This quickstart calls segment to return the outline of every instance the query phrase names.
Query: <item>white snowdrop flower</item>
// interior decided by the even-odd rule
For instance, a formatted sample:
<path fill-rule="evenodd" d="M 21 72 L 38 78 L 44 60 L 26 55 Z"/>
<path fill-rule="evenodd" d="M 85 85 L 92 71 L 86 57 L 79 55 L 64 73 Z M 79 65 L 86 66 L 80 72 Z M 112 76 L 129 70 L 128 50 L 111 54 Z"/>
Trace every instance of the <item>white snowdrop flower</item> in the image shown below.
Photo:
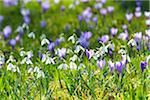
<path fill-rule="evenodd" d="M 32 51 L 28 51 L 27 53 L 26 51 L 27 58 L 29 58 L 33 57 L 33 55 Z"/>
<path fill-rule="evenodd" d="M 44 34 L 43 33 L 40 37 L 40 40 L 46 39 L 46 35 Z"/>
<path fill-rule="evenodd" d="M 122 55 L 126 54 L 126 50 L 122 49 L 121 49 L 117 52 Z"/>
<path fill-rule="evenodd" d="M 67 49 L 65 48 L 60 48 L 62 49 L 58 49 L 58 56 L 62 58 L 66 55 L 66 53 Z"/>
<path fill-rule="evenodd" d="M 77 65 L 73 62 L 70 62 L 70 70 L 76 70 L 77 69 Z"/>
<path fill-rule="evenodd" d="M 25 64 L 27 58 L 26 57 L 19 63 L 21 64 Z"/>
<path fill-rule="evenodd" d="M 146 19 L 145 23 L 147 24 L 145 25 L 150 25 L 150 19 Z"/>
<path fill-rule="evenodd" d="M 35 34 L 36 33 L 32 32 L 28 34 L 28 37 L 34 39 L 35 39 Z"/>
<path fill-rule="evenodd" d="M 48 39 L 44 38 L 43 40 L 42 38 L 41 45 L 42 46 L 46 44 L 49 44 L 50 43 Z"/>
<path fill-rule="evenodd" d="M 29 68 L 28 71 L 28 73 L 32 73 L 33 72 L 33 68 Z"/>
<path fill-rule="evenodd" d="M 86 68 L 86 66 L 82 63 L 80 63 L 79 67 L 78 65 L 78 70 L 82 68 Z"/>
<path fill-rule="evenodd" d="M 25 29 L 29 30 L 29 26 L 25 23 L 23 23 L 22 28 Z"/>
<path fill-rule="evenodd" d="M 150 56 L 150 55 L 146 57 L 146 61 L 149 65 Z"/>
<path fill-rule="evenodd" d="M 59 65 L 58 68 L 59 69 L 67 70 L 69 67 L 67 64 L 63 63 Z"/>
<path fill-rule="evenodd" d="M 31 60 L 29 58 L 25 57 L 21 62 L 21 64 L 26 64 L 24 63 L 29 64 L 33 64 Z"/>
<path fill-rule="evenodd" d="M 72 55 L 74 56 L 70 58 L 70 62 L 71 61 L 75 62 L 78 58 L 78 56 L 76 55 Z"/>
<path fill-rule="evenodd" d="M 136 46 L 136 41 L 133 39 L 132 39 L 127 43 L 129 44 L 127 45 Z"/>
<path fill-rule="evenodd" d="M 5 62 L 5 56 L 2 54 L 0 54 L 0 65 L 4 64 Z"/>
<path fill-rule="evenodd" d="M 73 54 L 73 52 L 69 47 L 67 50 L 67 54 Z"/>
<path fill-rule="evenodd" d="M 146 30 L 145 31 L 146 35 L 150 37 L 150 29 Z"/>
<path fill-rule="evenodd" d="M 144 13 L 145 17 L 149 18 L 150 16 L 150 11 L 145 11 Z"/>
<path fill-rule="evenodd" d="M 40 77 L 44 78 L 45 76 L 44 72 L 41 70 L 40 69 L 37 73 L 37 78 L 41 78 Z"/>
<path fill-rule="evenodd" d="M 26 64 L 33 64 L 31 60 L 27 58 Z"/>
<path fill-rule="evenodd" d="M 51 64 L 55 64 L 54 59 L 50 57 L 47 57 L 47 59 L 45 63 L 46 65 Z"/>
<path fill-rule="evenodd" d="M 17 72 L 20 73 L 20 71 L 19 67 L 16 67 Z"/>
<path fill-rule="evenodd" d="M 8 61 L 7 59 L 6 63 L 15 62 L 16 62 L 16 61 L 12 55 L 10 55 Z"/>
<path fill-rule="evenodd" d="M 74 34 L 68 38 L 68 41 L 71 41 L 74 45 L 76 41 L 75 36 Z"/>
<path fill-rule="evenodd" d="M 74 52 L 77 53 L 79 53 L 82 49 L 83 53 L 85 50 L 81 45 L 77 45 Z"/>
<path fill-rule="evenodd" d="M 14 72 L 16 72 L 16 66 L 11 63 L 9 63 L 7 67 L 7 70 Z"/>
<path fill-rule="evenodd" d="M 33 71 L 34 72 L 39 72 L 40 69 L 36 66 Z"/>
<path fill-rule="evenodd" d="M 10 70 L 15 66 L 11 63 L 9 63 L 7 67 L 7 70 Z"/>
<path fill-rule="evenodd" d="M 20 51 L 20 56 L 25 56 L 26 54 L 26 52 L 24 51 Z"/>

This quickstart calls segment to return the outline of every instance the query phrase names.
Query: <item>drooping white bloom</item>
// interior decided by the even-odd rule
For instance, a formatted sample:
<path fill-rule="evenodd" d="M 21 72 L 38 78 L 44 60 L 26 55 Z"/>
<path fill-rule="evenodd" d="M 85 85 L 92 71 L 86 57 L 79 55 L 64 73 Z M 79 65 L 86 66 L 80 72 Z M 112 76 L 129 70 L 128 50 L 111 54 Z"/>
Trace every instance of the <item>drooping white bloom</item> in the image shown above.
<path fill-rule="evenodd" d="M 45 64 L 47 65 L 50 64 L 55 64 L 54 59 L 50 57 L 47 57 Z"/>
<path fill-rule="evenodd" d="M 70 70 L 76 70 L 77 69 L 77 65 L 73 62 L 70 62 Z"/>
<path fill-rule="evenodd" d="M 43 40 L 42 38 L 41 45 L 42 46 L 46 44 L 49 44 L 50 43 L 48 39 L 44 38 Z"/>
<path fill-rule="evenodd" d="M 35 39 L 35 34 L 36 33 L 32 32 L 28 34 L 28 37 L 34 39 Z"/>
<path fill-rule="evenodd" d="M 127 45 L 136 46 L 136 41 L 133 39 L 132 39 L 127 43 L 129 44 Z"/>
<path fill-rule="evenodd" d="M 37 78 L 41 78 L 40 77 L 44 78 L 45 76 L 44 72 L 41 70 L 40 69 L 37 73 Z"/>
<path fill-rule="evenodd" d="M 83 51 L 84 53 L 85 49 L 80 45 L 77 45 L 74 52 L 76 53 L 80 53 L 78 52 Z"/>
<path fill-rule="evenodd" d="M 69 67 L 67 64 L 63 63 L 59 65 L 58 68 L 59 69 L 67 70 Z"/>

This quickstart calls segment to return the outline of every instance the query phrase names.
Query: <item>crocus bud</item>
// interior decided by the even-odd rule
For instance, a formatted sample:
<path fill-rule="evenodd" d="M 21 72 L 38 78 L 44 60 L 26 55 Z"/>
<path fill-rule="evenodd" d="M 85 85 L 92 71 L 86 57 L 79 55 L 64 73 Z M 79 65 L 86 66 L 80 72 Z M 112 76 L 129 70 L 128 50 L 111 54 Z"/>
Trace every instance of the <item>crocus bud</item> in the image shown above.
<path fill-rule="evenodd" d="M 11 39 L 9 42 L 9 43 L 12 47 L 13 48 L 14 48 L 16 44 L 16 40 L 15 39 Z"/>
<path fill-rule="evenodd" d="M 41 27 L 42 28 L 46 27 L 46 21 L 42 20 L 40 23 Z"/>
<path fill-rule="evenodd" d="M 140 66 L 142 72 L 144 72 L 145 67 L 146 69 L 147 63 L 148 62 L 143 61 L 141 61 Z"/>
<path fill-rule="evenodd" d="M 131 22 L 132 18 L 133 18 L 133 14 L 131 13 L 127 14 L 126 15 L 126 19 L 129 21 L 127 22 Z"/>
<path fill-rule="evenodd" d="M 90 60 L 94 54 L 94 50 L 86 50 L 86 55 L 88 58 L 88 60 Z"/>
<path fill-rule="evenodd" d="M 117 34 L 118 30 L 117 28 L 111 28 L 110 31 L 111 35 L 114 36 Z"/>
<path fill-rule="evenodd" d="M 117 62 L 115 63 L 116 69 L 121 75 L 123 68 L 122 63 L 121 62 Z"/>
<path fill-rule="evenodd" d="M 12 31 L 11 27 L 10 26 L 6 26 L 3 30 L 3 34 L 5 39 L 7 39 L 11 33 Z"/>
<path fill-rule="evenodd" d="M 111 60 L 110 61 L 109 59 L 108 63 L 110 70 L 111 73 L 114 69 L 115 65 Z"/>
<path fill-rule="evenodd" d="M 97 64 L 100 69 L 101 70 L 102 70 L 106 63 L 105 60 L 99 60 L 98 59 Z"/>
<path fill-rule="evenodd" d="M 50 7 L 50 5 L 48 1 L 44 1 L 46 2 L 42 2 L 41 7 L 42 5 L 43 12 L 46 12 Z"/>
<path fill-rule="evenodd" d="M 104 16 L 106 16 L 107 12 L 107 10 L 103 8 L 101 10 L 100 8 L 100 13 Z"/>

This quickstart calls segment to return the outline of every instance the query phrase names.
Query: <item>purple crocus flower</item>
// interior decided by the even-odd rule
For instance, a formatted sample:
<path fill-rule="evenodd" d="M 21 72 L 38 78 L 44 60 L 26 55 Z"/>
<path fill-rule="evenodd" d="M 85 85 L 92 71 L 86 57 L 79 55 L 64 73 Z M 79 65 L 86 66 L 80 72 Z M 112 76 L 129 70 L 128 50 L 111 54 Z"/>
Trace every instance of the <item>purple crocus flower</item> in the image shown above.
<path fill-rule="evenodd" d="M 1 24 L 4 18 L 1 14 L 0 17 L 0 24 Z"/>
<path fill-rule="evenodd" d="M 117 34 L 118 30 L 117 28 L 111 28 L 110 31 L 111 35 L 114 36 Z"/>
<path fill-rule="evenodd" d="M 80 22 L 84 19 L 83 18 L 80 14 L 78 17 L 79 22 Z"/>
<path fill-rule="evenodd" d="M 133 17 L 133 14 L 131 13 L 128 14 L 127 12 L 126 16 L 126 20 L 127 18 L 128 22 L 132 22 L 131 21 Z"/>
<path fill-rule="evenodd" d="M 98 60 L 97 62 L 97 66 L 101 69 L 99 70 L 102 70 L 106 63 L 105 60 Z"/>
<path fill-rule="evenodd" d="M 98 18 L 97 17 L 93 17 L 92 21 L 95 23 L 96 23 L 97 26 L 98 23 Z"/>
<path fill-rule="evenodd" d="M 128 30 L 126 29 L 128 28 L 126 24 L 123 24 L 122 27 L 124 30 Z"/>
<path fill-rule="evenodd" d="M 115 65 L 116 66 L 116 70 L 120 73 L 122 73 L 123 67 L 121 62 L 116 62 Z"/>
<path fill-rule="evenodd" d="M 114 69 L 115 67 L 115 64 L 110 60 L 109 59 L 108 63 L 110 70 L 111 73 Z"/>
<path fill-rule="evenodd" d="M 5 39 L 7 39 L 11 33 L 12 31 L 11 27 L 10 26 L 6 26 L 3 30 L 3 34 Z"/>
<path fill-rule="evenodd" d="M 53 52 L 55 47 L 55 43 L 51 42 L 48 44 L 48 50 Z"/>
<path fill-rule="evenodd" d="M 3 0 L 3 2 L 6 7 L 11 6 L 16 6 L 18 4 L 18 0 Z"/>
<path fill-rule="evenodd" d="M 86 48 L 86 55 L 88 58 L 88 60 L 90 60 L 94 54 L 94 50 L 87 50 Z"/>
<path fill-rule="evenodd" d="M 107 7 L 108 12 L 111 13 L 114 11 L 114 7 L 112 6 L 108 6 L 110 7 Z"/>
<path fill-rule="evenodd" d="M 90 7 L 87 7 L 82 13 L 83 18 L 85 18 L 86 20 L 86 18 L 90 19 L 92 16 L 92 12 Z"/>
<path fill-rule="evenodd" d="M 135 14 L 136 18 L 138 18 L 143 14 L 139 11 L 138 13 L 136 10 Z"/>
<path fill-rule="evenodd" d="M 25 23 L 28 24 L 30 23 L 30 17 L 28 16 L 24 16 L 23 18 Z"/>
<path fill-rule="evenodd" d="M 16 40 L 15 39 L 11 39 L 9 42 L 9 43 L 12 47 L 13 48 L 14 48 L 16 44 Z"/>
<path fill-rule="evenodd" d="M 43 20 L 40 22 L 41 28 L 47 27 L 46 26 L 46 22 L 47 21 Z"/>
<path fill-rule="evenodd" d="M 84 39 L 89 40 L 91 38 L 92 34 L 91 32 L 85 32 L 83 33 L 82 33 L 81 37 L 86 38 Z"/>
<path fill-rule="evenodd" d="M 101 10 L 100 8 L 100 12 L 104 17 L 107 13 L 107 9 L 103 8 Z"/>
<path fill-rule="evenodd" d="M 85 48 L 87 48 L 89 45 L 89 41 L 84 38 L 80 37 L 79 40 L 80 45 Z"/>
<path fill-rule="evenodd" d="M 141 11 L 141 7 L 136 7 L 135 11 L 137 12 Z"/>
<path fill-rule="evenodd" d="M 147 63 L 146 61 L 141 61 L 140 66 L 142 72 L 144 72 L 144 70 L 148 64 Z"/>
<path fill-rule="evenodd" d="M 49 1 L 47 0 L 44 2 L 43 1 L 41 5 L 44 13 L 45 12 L 50 8 L 50 6 Z"/>
<path fill-rule="evenodd" d="M 137 41 L 141 41 L 142 39 L 142 32 L 138 32 L 134 34 L 134 39 L 137 43 Z"/>
<path fill-rule="evenodd" d="M 20 34 L 19 36 L 18 34 L 15 39 L 18 43 L 19 42 L 21 38 Z"/>
<path fill-rule="evenodd" d="M 36 0 L 40 5 L 42 2 L 42 0 Z"/>
<path fill-rule="evenodd" d="M 91 38 L 92 34 L 91 32 L 85 32 L 83 33 L 82 33 L 79 39 L 79 41 L 80 45 L 84 47 L 85 48 L 87 48 L 89 45 L 89 39 Z"/>
<path fill-rule="evenodd" d="M 61 7 L 61 11 L 64 11 L 65 10 L 65 6 L 63 4 Z"/>
<path fill-rule="evenodd" d="M 101 41 L 104 43 L 105 43 L 109 40 L 109 36 L 108 35 L 104 35 L 101 37 Z"/>

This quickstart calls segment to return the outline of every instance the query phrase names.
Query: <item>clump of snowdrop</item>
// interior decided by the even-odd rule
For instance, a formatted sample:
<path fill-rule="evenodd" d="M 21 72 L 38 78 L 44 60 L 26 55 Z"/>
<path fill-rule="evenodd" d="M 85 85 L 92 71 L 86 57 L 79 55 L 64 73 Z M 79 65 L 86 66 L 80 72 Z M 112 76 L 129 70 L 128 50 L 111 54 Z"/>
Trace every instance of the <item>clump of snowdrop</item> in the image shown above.
<path fill-rule="evenodd" d="M 40 68 L 36 66 L 35 68 L 30 67 L 28 70 L 29 75 L 30 74 L 34 74 L 35 73 L 37 78 L 44 78 L 45 76 L 44 72 L 40 69 L 38 69 Z"/>
<path fill-rule="evenodd" d="M 26 51 L 28 52 L 22 51 L 20 51 L 20 56 L 24 57 L 21 62 L 21 64 L 25 64 L 25 63 L 29 65 L 29 64 L 33 64 L 31 60 L 31 59 L 33 56 L 33 55 L 32 51 Z"/>
<path fill-rule="evenodd" d="M 62 70 L 60 69 L 66 70 L 70 67 L 65 63 L 63 63 L 59 65 L 57 69 L 59 69 Z"/>
<path fill-rule="evenodd" d="M 50 64 L 55 64 L 55 60 L 54 62 L 55 58 L 50 57 L 50 56 L 47 52 L 46 54 L 42 54 L 41 61 L 47 65 Z"/>
<path fill-rule="evenodd" d="M 11 63 L 10 62 L 7 66 L 7 70 L 9 71 L 16 72 L 20 73 L 20 71 L 19 67 L 18 67 L 15 65 Z"/>

